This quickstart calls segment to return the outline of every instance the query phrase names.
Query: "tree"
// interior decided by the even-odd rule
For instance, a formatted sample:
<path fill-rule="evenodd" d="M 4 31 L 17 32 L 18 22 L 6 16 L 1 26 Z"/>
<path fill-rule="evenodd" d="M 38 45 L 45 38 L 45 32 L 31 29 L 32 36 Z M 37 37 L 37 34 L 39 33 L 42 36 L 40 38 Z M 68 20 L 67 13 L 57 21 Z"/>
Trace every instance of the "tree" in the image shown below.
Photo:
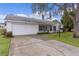
<path fill-rule="evenodd" d="M 69 17 L 68 13 L 69 14 L 73 15 L 73 12 L 69 12 L 69 13 L 66 11 L 64 11 L 64 13 L 62 17 L 61 21 L 64 26 L 64 31 L 71 31 L 72 28 L 73 30 L 73 20 Z"/>
<path fill-rule="evenodd" d="M 54 22 L 59 22 L 59 21 L 55 19 L 55 20 L 52 21 Z"/>
<path fill-rule="evenodd" d="M 36 13 L 38 11 L 40 15 L 41 15 L 43 20 L 44 20 L 45 15 L 46 13 L 49 9 L 49 7 L 47 3 L 32 3 L 32 9 L 33 13 Z M 50 16 L 51 18 L 51 14 L 50 12 Z"/>
<path fill-rule="evenodd" d="M 73 20 L 74 24 L 74 26 L 73 37 L 79 37 L 79 3 L 70 3 L 58 4 L 55 3 L 55 5 L 59 7 L 60 9 L 64 11 L 67 10 L 67 12 L 73 11 L 74 15 L 74 18 L 72 15 L 68 14 Z"/>
<path fill-rule="evenodd" d="M 38 2 L 37 6 L 39 6 L 34 9 L 38 8 L 37 9 L 41 11 L 39 12 L 43 11 L 46 12 L 47 8 L 50 12 L 50 8 L 53 12 L 54 10 L 53 8 L 52 10 L 53 6 L 57 6 L 59 8 L 52 14 L 59 14 L 57 15 L 62 14 L 62 12 L 66 11 L 67 9 L 67 12 L 73 11 L 73 12 L 75 16 L 73 16 L 69 14 L 68 14 L 71 19 L 73 19 L 74 25 L 73 37 L 79 37 L 79 3 L 52 3 L 51 9 L 50 7 L 45 6 L 49 4 L 44 3 L 46 4 L 43 3 L 39 4 Z"/>

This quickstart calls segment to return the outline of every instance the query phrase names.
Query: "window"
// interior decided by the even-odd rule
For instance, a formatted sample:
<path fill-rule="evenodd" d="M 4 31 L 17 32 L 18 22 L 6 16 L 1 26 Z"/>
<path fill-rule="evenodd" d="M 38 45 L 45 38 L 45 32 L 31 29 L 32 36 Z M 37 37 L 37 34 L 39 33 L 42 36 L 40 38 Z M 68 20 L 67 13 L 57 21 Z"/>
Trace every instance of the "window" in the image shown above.
<path fill-rule="evenodd" d="M 39 31 L 42 31 L 44 27 L 40 25 L 39 26 Z"/>
<path fill-rule="evenodd" d="M 56 26 L 53 26 L 53 30 L 56 31 Z"/>
<path fill-rule="evenodd" d="M 39 25 L 39 31 L 47 31 L 47 26 L 43 25 Z"/>

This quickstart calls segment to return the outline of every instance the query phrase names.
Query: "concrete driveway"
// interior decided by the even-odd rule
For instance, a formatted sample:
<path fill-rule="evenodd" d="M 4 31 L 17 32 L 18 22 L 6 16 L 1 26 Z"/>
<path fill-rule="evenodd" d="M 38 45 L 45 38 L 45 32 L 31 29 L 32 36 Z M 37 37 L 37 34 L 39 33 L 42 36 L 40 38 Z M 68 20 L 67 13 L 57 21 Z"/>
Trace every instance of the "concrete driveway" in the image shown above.
<path fill-rule="evenodd" d="M 61 42 L 49 39 L 46 38 L 41 35 L 33 35 L 31 36 L 24 36 L 16 37 L 12 38 L 10 48 L 9 55 L 12 56 L 79 56 L 79 48 L 74 46 L 69 45 Z"/>

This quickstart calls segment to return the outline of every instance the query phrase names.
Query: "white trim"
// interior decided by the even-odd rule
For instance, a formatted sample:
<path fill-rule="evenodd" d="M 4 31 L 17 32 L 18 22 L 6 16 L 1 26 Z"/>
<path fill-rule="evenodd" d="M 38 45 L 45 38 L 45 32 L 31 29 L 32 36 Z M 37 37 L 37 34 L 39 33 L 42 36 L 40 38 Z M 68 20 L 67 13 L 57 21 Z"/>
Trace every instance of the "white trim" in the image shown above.
<path fill-rule="evenodd" d="M 10 20 L 6 20 L 6 22 L 10 22 L 15 23 L 13 22 L 17 23 L 21 23 L 30 24 L 39 24 L 35 22 L 31 22 L 19 21 Z"/>

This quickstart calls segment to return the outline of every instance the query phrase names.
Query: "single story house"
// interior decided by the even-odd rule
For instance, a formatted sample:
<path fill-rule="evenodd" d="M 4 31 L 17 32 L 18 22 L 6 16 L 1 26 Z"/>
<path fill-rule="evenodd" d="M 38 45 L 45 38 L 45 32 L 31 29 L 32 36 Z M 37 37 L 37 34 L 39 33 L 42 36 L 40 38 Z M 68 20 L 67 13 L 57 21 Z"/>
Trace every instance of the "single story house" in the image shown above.
<path fill-rule="evenodd" d="M 13 36 L 20 35 L 27 35 L 36 34 L 40 32 L 45 32 L 49 30 L 49 32 L 52 32 L 52 25 L 53 25 L 51 21 L 42 20 L 33 18 L 24 17 L 12 15 L 7 15 L 5 18 L 6 28 L 7 32 L 12 32 Z"/>
<path fill-rule="evenodd" d="M 14 15 L 8 15 L 5 17 L 5 21 L 6 27 L 7 32 L 12 32 L 13 36 L 20 35 L 27 35 L 36 34 L 42 32 L 47 32 L 52 33 L 53 31 L 53 25 L 52 21 L 50 21 L 39 19 L 27 17 L 18 16 Z"/>

